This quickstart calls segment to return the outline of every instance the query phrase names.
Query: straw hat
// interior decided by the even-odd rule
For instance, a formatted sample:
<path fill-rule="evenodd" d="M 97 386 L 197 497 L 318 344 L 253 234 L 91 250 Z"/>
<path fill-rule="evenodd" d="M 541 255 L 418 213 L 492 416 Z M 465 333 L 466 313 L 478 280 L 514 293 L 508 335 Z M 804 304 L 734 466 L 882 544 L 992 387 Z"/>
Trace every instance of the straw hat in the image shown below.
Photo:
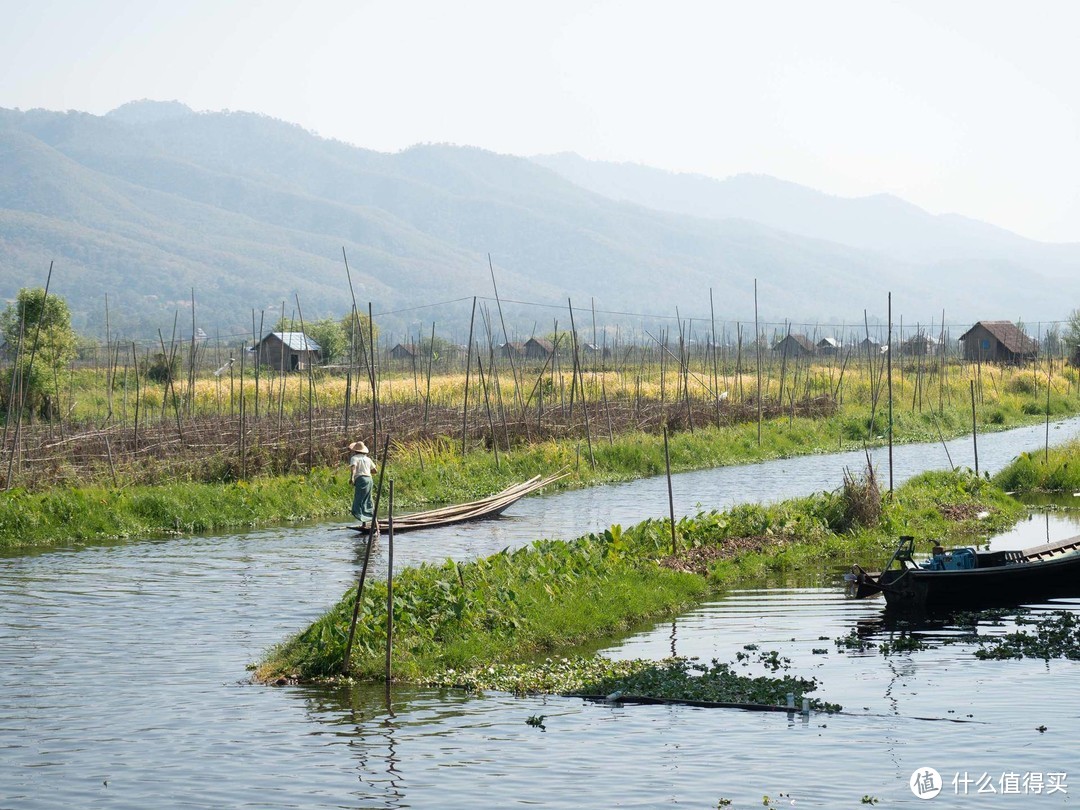
<path fill-rule="evenodd" d="M 369 451 L 367 445 L 362 441 L 356 441 L 348 445 L 348 449 L 357 453 L 367 454 Z"/>

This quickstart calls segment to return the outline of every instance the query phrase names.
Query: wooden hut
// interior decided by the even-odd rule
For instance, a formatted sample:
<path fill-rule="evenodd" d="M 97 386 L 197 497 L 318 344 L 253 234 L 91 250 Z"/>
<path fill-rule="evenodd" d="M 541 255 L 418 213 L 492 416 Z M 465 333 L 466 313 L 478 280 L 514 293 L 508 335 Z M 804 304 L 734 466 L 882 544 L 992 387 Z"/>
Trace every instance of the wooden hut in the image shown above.
<path fill-rule="evenodd" d="M 827 356 L 831 356 L 839 354 L 842 348 L 842 344 L 837 338 L 831 337 L 823 337 L 817 344 L 817 349 L 818 353 Z"/>
<path fill-rule="evenodd" d="M 1038 344 L 1016 325 L 1008 321 L 979 321 L 959 338 L 964 344 L 964 359 L 975 361 L 1020 364 L 1033 359 L 1038 356 Z"/>
<path fill-rule="evenodd" d="M 772 346 L 772 351 L 784 357 L 794 358 L 814 355 L 816 351 L 815 344 L 803 335 L 793 334 L 789 334 Z"/>
<path fill-rule="evenodd" d="M 500 346 L 500 352 L 502 356 L 516 359 L 525 356 L 525 344 L 521 342 L 507 342 Z"/>
<path fill-rule="evenodd" d="M 321 361 L 321 348 L 315 341 L 301 332 L 272 332 L 259 341 L 251 350 L 256 353 L 257 360 L 260 365 L 276 369 L 283 372 L 307 370 Z"/>
<path fill-rule="evenodd" d="M 390 354 L 391 358 L 395 360 L 412 360 L 418 358 L 421 352 L 420 347 L 415 344 L 406 344 L 398 343 L 391 349 Z"/>
<path fill-rule="evenodd" d="M 533 337 L 524 343 L 524 354 L 527 359 L 547 360 L 554 353 L 554 346 L 552 342 L 544 338 L 537 338 Z"/>
<path fill-rule="evenodd" d="M 939 349 L 939 342 L 932 336 L 924 332 L 920 332 L 902 343 L 901 348 L 901 354 L 908 356 L 931 356 L 936 355 Z"/>

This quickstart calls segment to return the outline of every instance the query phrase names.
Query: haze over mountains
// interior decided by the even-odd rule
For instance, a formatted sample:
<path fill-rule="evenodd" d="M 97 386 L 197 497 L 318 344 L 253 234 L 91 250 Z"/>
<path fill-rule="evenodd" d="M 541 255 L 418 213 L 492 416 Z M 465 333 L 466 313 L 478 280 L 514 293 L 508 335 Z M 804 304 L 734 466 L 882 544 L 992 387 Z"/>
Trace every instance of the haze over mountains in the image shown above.
<path fill-rule="evenodd" d="M 79 330 L 100 330 L 108 297 L 111 326 L 132 332 L 171 327 L 174 315 L 189 325 L 192 294 L 200 326 L 209 331 L 251 330 L 252 309 L 271 320 L 295 312 L 297 297 L 307 319 L 347 313 L 352 300 L 342 255 L 346 251 L 357 301 L 400 329 L 418 320 L 467 319 L 472 295 L 491 296 L 490 252 L 502 297 L 564 309 L 560 312 L 517 303 L 506 307 L 518 330 L 555 316 L 566 322 L 565 302 L 624 312 L 708 317 L 711 288 L 718 320 L 753 318 L 753 280 L 757 278 L 762 316 L 774 320 L 861 322 L 863 310 L 882 317 L 888 290 L 905 321 L 983 319 L 1059 320 L 1080 303 L 1080 245 L 1047 245 L 960 216 L 934 216 L 890 195 L 845 200 L 769 177 L 742 175 L 722 181 L 635 166 L 589 162 L 571 154 L 518 158 L 467 147 L 426 144 L 388 155 L 325 139 L 294 125 L 249 113 L 196 113 L 176 102 L 132 102 L 102 117 L 76 112 L 0 110 L 0 298 L 11 298 L 23 286 L 42 285 L 50 262 L 56 260 L 52 290 L 69 300 Z"/>

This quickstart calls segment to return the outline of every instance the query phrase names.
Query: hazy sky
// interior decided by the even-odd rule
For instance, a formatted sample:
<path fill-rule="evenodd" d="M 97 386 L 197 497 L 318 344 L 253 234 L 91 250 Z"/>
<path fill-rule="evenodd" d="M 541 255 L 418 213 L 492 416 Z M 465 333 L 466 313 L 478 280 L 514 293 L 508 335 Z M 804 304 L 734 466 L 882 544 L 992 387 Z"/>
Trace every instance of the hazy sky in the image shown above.
<path fill-rule="evenodd" d="M 198 110 L 251 110 L 297 123 L 322 135 L 378 150 L 394 151 L 419 142 L 449 142 L 522 155 L 560 151 L 718 177 L 744 172 L 765 173 L 846 197 L 889 191 L 935 213 L 958 212 L 1046 241 L 1080 241 L 1080 3 L 982 0 L 804 2 L 552 0 L 541 2 L 294 0 L 48 0 L 41 4 L 0 0 L 0 107 L 82 110 L 100 115 L 134 98 L 177 99 Z"/>

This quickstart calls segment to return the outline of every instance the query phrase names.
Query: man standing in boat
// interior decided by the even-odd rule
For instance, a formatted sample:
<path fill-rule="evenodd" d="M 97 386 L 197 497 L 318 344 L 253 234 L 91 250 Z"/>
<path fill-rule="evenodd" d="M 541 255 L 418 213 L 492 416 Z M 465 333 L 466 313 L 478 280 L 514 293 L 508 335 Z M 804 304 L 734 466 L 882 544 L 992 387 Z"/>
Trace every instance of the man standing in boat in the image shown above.
<path fill-rule="evenodd" d="M 361 523 L 362 528 L 367 528 L 368 524 L 374 517 L 374 508 L 372 495 L 373 489 L 372 474 L 378 471 L 374 461 L 370 458 L 368 449 L 364 441 L 356 441 L 348 445 L 348 450 L 354 454 L 349 459 L 350 475 L 350 481 L 354 488 L 354 496 L 351 511 L 352 515 Z"/>

